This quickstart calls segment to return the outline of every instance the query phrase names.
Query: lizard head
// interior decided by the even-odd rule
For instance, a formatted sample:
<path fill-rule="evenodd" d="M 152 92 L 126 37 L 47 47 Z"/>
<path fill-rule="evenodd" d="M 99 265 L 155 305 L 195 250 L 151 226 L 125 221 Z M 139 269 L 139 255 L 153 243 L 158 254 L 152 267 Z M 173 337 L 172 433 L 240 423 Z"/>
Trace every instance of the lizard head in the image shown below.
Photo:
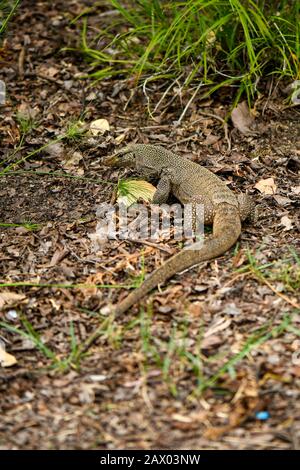
<path fill-rule="evenodd" d="M 144 176 L 150 178 L 159 176 L 166 163 L 161 156 L 157 152 L 157 146 L 138 144 L 132 144 L 127 146 L 118 152 L 111 156 L 106 157 L 103 161 L 104 165 L 114 167 L 119 167 L 130 168 L 137 171 Z"/>
<path fill-rule="evenodd" d="M 116 167 L 121 167 L 135 169 L 136 167 L 136 159 L 133 151 L 131 151 L 130 146 L 128 146 L 116 153 L 103 159 L 103 163 L 105 166 Z"/>

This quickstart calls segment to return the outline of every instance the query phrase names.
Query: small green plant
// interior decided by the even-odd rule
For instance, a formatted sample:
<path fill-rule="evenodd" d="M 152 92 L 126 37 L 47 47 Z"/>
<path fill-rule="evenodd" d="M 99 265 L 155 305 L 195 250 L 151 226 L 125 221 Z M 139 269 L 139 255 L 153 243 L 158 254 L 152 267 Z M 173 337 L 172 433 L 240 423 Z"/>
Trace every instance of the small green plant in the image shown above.
<path fill-rule="evenodd" d="M 76 362 L 86 354 L 88 350 L 94 342 L 100 338 L 108 342 L 108 344 L 116 349 L 120 346 L 123 337 L 123 333 L 124 329 L 120 326 L 115 323 L 114 320 L 115 319 L 113 313 L 111 315 L 101 321 L 100 326 L 95 329 L 87 338 L 81 345 L 77 347 L 76 352 L 73 357 L 73 360 Z M 99 316 L 99 313 L 96 315 Z"/>
<path fill-rule="evenodd" d="M 45 345 L 39 334 L 35 331 L 31 323 L 27 319 L 23 318 L 22 322 L 24 329 L 21 329 L 5 322 L 0 321 L 0 327 L 14 334 L 16 334 L 23 338 L 32 342 L 35 346 L 45 357 L 51 361 L 51 366 L 55 368 L 62 369 L 64 368 L 63 362 L 58 359 L 56 355 L 49 347 Z"/>
<path fill-rule="evenodd" d="M 32 130 L 38 127 L 38 122 L 29 114 L 18 112 L 16 115 L 16 122 L 18 123 L 21 136 L 19 142 L 11 154 L 5 159 L 1 161 L 1 165 L 6 164 L 10 161 L 12 161 L 15 155 L 21 150 L 26 137 Z M 1 176 L 1 171 L 0 174 Z"/>
<path fill-rule="evenodd" d="M 236 272 L 253 275 L 258 280 L 264 283 L 281 283 L 285 292 L 299 292 L 300 288 L 300 259 L 296 252 L 293 248 L 290 248 L 291 255 L 272 262 L 260 264 L 254 254 L 248 250 L 247 254 L 248 262 L 246 265 L 238 269 Z"/>
<path fill-rule="evenodd" d="M 10 163 L 5 167 L 0 170 L 0 177 L 8 173 L 13 173 L 18 166 L 26 161 L 32 157 L 38 154 L 51 145 L 60 142 L 65 141 L 69 141 L 73 142 L 81 139 L 83 135 L 86 131 L 86 126 L 80 121 L 74 121 L 69 124 L 65 133 L 52 140 L 38 148 L 30 152 L 15 162 Z M 19 125 L 21 126 L 21 130 L 28 132 L 33 129 L 36 125 L 34 120 L 24 118 L 19 116 Z M 23 143 L 26 133 L 23 131 L 21 139 L 17 147 L 10 156 L 6 160 L 1 162 L 2 168 L 7 161 L 12 159 L 20 149 Z"/>
<path fill-rule="evenodd" d="M 69 332 L 70 338 L 70 342 L 69 353 L 63 358 L 56 354 L 53 350 L 46 346 L 41 336 L 36 331 L 32 325 L 24 316 L 21 320 L 23 329 L 16 327 L 5 322 L 0 322 L 0 327 L 27 340 L 31 341 L 35 346 L 50 362 L 49 367 L 60 372 L 64 372 L 70 369 L 79 369 L 81 360 L 85 357 L 88 347 L 95 339 L 92 334 L 80 345 L 75 334 L 74 325 L 72 321 L 70 323 L 70 328 Z M 110 342 L 114 344 L 120 341 L 120 338 L 117 326 L 112 323 L 111 318 L 108 318 L 103 321 L 100 328 L 97 331 L 97 338 L 103 336 Z"/>
<path fill-rule="evenodd" d="M 144 366 L 147 371 L 147 362 L 149 358 L 154 359 L 155 362 L 160 368 L 162 364 L 161 356 L 158 349 L 153 340 L 153 337 L 151 332 L 152 318 L 152 309 L 148 308 L 146 312 L 142 308 L 141 310 L 139 318 L 140 331 L 142 352 L 144 356 Z"/>
<path fill-rule="evenodd" d="M 1 169 L 0 170 L 0 177 L 3 176 L 8 173 L 12 173 L 12 171 L 22 163 L 23 163 L 32 157 L 40 153 L 43 149 L 47 148 L 50 144 L 56 143 L 62 140 L 63 140 L 64 135 L 60 137 L 56 138 L 44 145 L 30 152 L 26 155 L 22 157 L 18 160 L 15 162 L 10 163 L 5 167 Z M 14 150 L 13 155 L 12 155 L 8 158 L 10 158 L 17 153 Z M 1 162 L 2 166 L 5 162 Z"/>
<path fill-rule="evenodd" d="M 21 136 L 25 136 L 31 132 L 34 129 L 38 127 L 38 123 L 34 118 L 34 117 L 29 114 L 21 113 L 23 112 L 18 112 L 16 115 L 16 120 L 19 125 Z"/>
<path fill-rule="evenodd" d="M 143 282 L 145 279 L 145 263 L 144 254 L 142 250 L 141 254 L 140 263 L 141 265 L 141 269 L 139 274 L 133 276 L 132 274 L 130 277 L 130 286 L 135 289 L 139 287 Z"/>
<path fill-rule="evenodd" d="M 198 338 L 193 347 L 189 346 L 189 335 L 188 328 L 185 322 L 181 323 L 173 322 L 170 328 L 170 335 L 167 341 L 157 338 L 152 332 L 153 324 L 151 310 L 146 313 L 142 309 L 139 319 L 141 342 L 141 348 L 143 355 L 143 371 L 146 376 L 153 366 L 161 370 L 163 380 L 167 385 L 171 394 L 177 396 L 181 380 L 188 371 L 197 379 L 192 395 L 199 396 L 208 388 L 218 388 L 218 383 L 229 375 L 233 380 L 236 376 L 236 367 L 250 355 L 252 350 L 257 350 L 264 343 L 271 339 L 282 335 L 287 331 L 299 336 L 300 332 L 293 324 L 293 314 L 284 314 L 280 324 L 275 327 L 272 322 L 268 322 L 250 334 L 239 352 L 232 355 L 230 351 L 225 351 L 207 357 L 201 353 L 201 343 L 203 331 L 199 332 Z M 205 370 L 210 370 L 220 363 L 224 363 L 212 373 Z"/>
<path fill-rule="evenodd" d="M 269 323 L 266 324 L 254 332 L 246 341 L 240 352 L 236 353 L 226 361 L 224 365 L 219 368 L 212 376 L 204 379 L 199 385 L 197 390 L 197 394 L 201 394 L 208 388 L 215 386 L 219 379 L 221 379 L 224 375 L 228 374 L 234 379 L 236 375 L 235 367 L 246 357 L 250 354 L 253 349 L 258 349 L 260 345 L 266 342 L 270 339 L 280 336 L 287 331 L 293 331 L 292 320 L 292 315 L 285 314 L 282 320 L 278 326 L 274 326 Z"/>
<path fill-rule="evenodd" d="M 146 181 L 142 180 L 126 179 L 119 179 L 117 188 L 118 202 L 122 202 L 128 207 L 134 204 L 140 199 L 146 201 L 151 201 L 155 192 L 156 188 L 151 184 Z"/>
<path fill-rule="evenodd" d="M 82 121 L 78 120 L 69 123 L 65 134 L 64 139 L 71 142 L 75 142 L 82 139 L 83 135 L 85 134 L 87 130 L 87 126 Z"/>

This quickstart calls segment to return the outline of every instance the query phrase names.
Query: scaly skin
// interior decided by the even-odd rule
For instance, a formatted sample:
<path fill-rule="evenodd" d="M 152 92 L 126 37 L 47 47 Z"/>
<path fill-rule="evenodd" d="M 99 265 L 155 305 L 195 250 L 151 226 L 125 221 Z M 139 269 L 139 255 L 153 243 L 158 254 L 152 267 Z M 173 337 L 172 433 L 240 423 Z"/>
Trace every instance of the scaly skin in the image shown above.
<path fill-rule="evenodd" d="M 254 204 L 249 196 L 243 194 L 236 196 L 221 179 L 207 169 L 195 163 L 181 157 L 159 146 L 139 144 L 134 144 L 126 147 L 114 155 L 105 159 L 104 164 L 117 167 L 128 167 L 136 170 L 146 177 L 159 177 L 159 182 L 152 202 L 159 204 L 165 203 L 170 193 L 174 194 L 179 201 L 184 204 L 194 202 L 204 205 L 204 223 L 213 225 L 213 233 L 211 238 L 199 249 L 186 248 L 169 259 L 161 266 L 150 274 L 143 283 L 115 307 L 115 314 L 121 314 L 128 310 L 131 306 L 139 301 L 149 292 L 158 285 L 164 283 L 175 274 L 203 261 L 209 260 L 219 256 L 232 247 L 239 237 L 241 232 L 241 222 L 253 214 Z"/>

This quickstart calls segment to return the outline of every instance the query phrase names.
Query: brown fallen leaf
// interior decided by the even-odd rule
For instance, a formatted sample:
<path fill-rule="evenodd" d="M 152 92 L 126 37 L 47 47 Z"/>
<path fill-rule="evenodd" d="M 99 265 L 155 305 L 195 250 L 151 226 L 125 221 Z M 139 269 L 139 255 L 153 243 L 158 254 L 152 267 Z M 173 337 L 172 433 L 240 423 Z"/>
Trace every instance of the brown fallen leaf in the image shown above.
<path fill-rule="evenodd" d="M 90 124 L 90 133 L 94 136 L 96 136 L 100 134 L 104 134 L 105 132 L 110 130 L 110 126 L 109 123 L 106 119 L 97 119 Z"/>
<path fill-rule="evenodd" d="M 117 143 L 118 145 L 122 143 L 126 137 L 126 133 L 122 133 L 124 134 L 121 134 L 115 138 L 116 145 Z"/>
<path fill-rule="evenodd" d="M 201 343 L 201 348 L 202 350 L 206 350 L 214 348 L 219 345 L 222 344 L 222 339 L 220 336 L 214 335 L 212 335 L 207 338 L 204 338 Z"/>
<path fill-rule="evenodd" d="M 66 159 L 62 162 L 62 166 L 64 170 L 68 173 L 75 173 L 78 175 L 82 175 L 84 172 L 83 168 L 80 168 L 79 165 L 80 161 L 83 159 L 83 155 L 79 151 L 75 151 L 72 153 L 68 153 Z"/>
<path fill-rule="evenodd" d="M 62 157 L 65 152 L 64 146 L 63 143 L 59 142 L 55 142 L 57 143 L 53 143 L 47 146 L 44 151 L 49 155 L 54 158 L 55 157 Z"/>
<path fill-rule="evenodd" d="M 300 195 L 300 186 L 294 186 L 296 187 L 291 187 L 291 189 L 293 193 L 298 195 L 299 193 Z"/>
<path fill-rule="evenodd" d="M 41 75 L 51 79 L 55 77 L 55 75 L 57 75 L 59 71 L 59 69 L 53 66 L 43 65 L 41 65 L 38 70 L 38 73 Z"/>
<path fill-rule="evenodd" d="M 212 145 L 219 141 L 220 140 L 220 136 L 216 136 L 216 135 L 211 134 L 207 136 L 205 140 L 204 140 L 202 144 L 207 146 Z"/>
<path fill-rule="evenodd" d="M 26 298 L 24 294 L 20 294 L 13 292 L 7 291 L 4 291 L 0 292 L 0 311 L 4 306 L 10 306 L 16 302 L 23 300 Z"/>
<path fill-rule="evenodd" d="M 204 335 L 204 339 L 221 331 L 228 328 L 231 324 L 231 319 L 225 319 L 221 318 L 213 322 L 212 326 L 208 328 Z"/>
<path fill-rule="evenodd" d="M 291 372 L 293 375 L 300 378 L 300 366 L 294 366 L 296 367 L 292 367 Z"/>
<path fill-rule="evenodd" d="M 49 266 L 52 267 L 57 265 L 69 252 L 70 251 L 66 248 L 62 248 L 64 249 L 57 249 L 54 253 L 51 259 Z"/>
<path fill-rule="evenodd" d="M 256 377 L 251 374 L 253 373 L 246 371 L 241 371 L 238 375 L 238 388 L 235 392 L 235 394 L 231 402 L 231 409 L 229 414 L 228 412 L 228 420 L 226 424 L 222 426 L 210 427 L 204 431 L 204 435 L 207 439 L 214 440 L 219 439 L 223 434 L 227 433 L 233 429 L 242 425 L 248 418 L 253 416 L 259 405 L 259 400 L 258 385 Z M 236 388 L 236 385 L 233 381 L 232 387 Z M 231 382 L 229 378 L 229 387 Z"/>
<path fill-rule="evenodd" d="M 256 183 L 254 187 L 259 190 L 262 194 L 271 195 L 275 194 L 277 189 L 277 187 L 272 177 L 269 178 L 260 180 L 258 183 Z"/>
<path fill-rule="evenodd" d="M 280 221 L 280 225 L 284 226 L 285 228 L 282 230 L 286 231 L 291 230 L 293 225 L 293 221 L 287 216 L 283 216 Z"/>
<path fill-rule="evenodd" d="M 38 109 L 36 108 L 31 108 L 30 105 L 24 102 L 22 102 L 18 107 L 18 116 L 23 118 L 24 119 L 28 119 L 28 120 L 37 118 L 38 113 Z"/>
<path fill-rule="evenodd" d="M 247 135 L 253 135 L 251 136 L 257 135 L 257 131 L 254 130 L 254 117 L 249 109 L 246 101 L 243 101 L 234 108 L 232 112 L 231 117 L 234 127 L 238 129 L 242 134 Z"/>
<path fill-rule="evenodd" d="M 287 197 L 278 195 L 275 195 L 274 198 L 279 205 L 284 206 L 285 206 L 291 203 L 293 201 Z"/>
<path fill-rule="evenodd" d="M 16 358 L 12 355 L 6 352 L 0 345 L 0 366 L 3 367 L 10 367 L 16 364 L 17 362 Z"/>

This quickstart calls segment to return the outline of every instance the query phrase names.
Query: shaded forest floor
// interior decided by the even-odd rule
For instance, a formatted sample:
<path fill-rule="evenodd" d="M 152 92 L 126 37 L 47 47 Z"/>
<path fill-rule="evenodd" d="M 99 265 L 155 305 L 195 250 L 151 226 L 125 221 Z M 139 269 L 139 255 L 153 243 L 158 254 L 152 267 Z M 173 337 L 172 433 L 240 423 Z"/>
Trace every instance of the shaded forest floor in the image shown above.
<path fill-rule="evenodd" d="M 64 2 L 24 1 L 7 36 L 5 60 L 0 64 L 0 79 L 5 81 L 8 93 L 6 104 L 0 107 L 1 163 L 21 161 L 0 179 L 0 223 L 18 225 L 1 227 L 0 274 L 1 343 L 18 360 L 14 366 L 0 369 L 0 449 L 132 449 L 299 449 L 300 423 L 300 316 L 299 201 L 300 185 L 299 108 L 286 107 L 280 86 L 256 104 L 256 135 L 246 136 L 229 125 L 231 148 L 229 152 L 220 121 L 213 116 L 224 118 L 230 106 L 230 90 L 223 91 L 213 100 L 193 99 L 180 126 L 175 125 L 188 101 L 184 91 L 150 118 L 147 112 L 147 98 L 154 105 L 162 96 L 165 88 L 153 85 L 148 97 L 130 81 L 114 79 L 101 82 L 94 87 L 79 78 L 88 66 L 72 51 L 60 51 L 63 46 L 71 47 L 79 33 L 79 24 L 72 25 Z M 115 182 L 129 173 L 109 170 L 101 164 L 101 158 L 128 142 L 160 143 L 205 166 L 225 179 L 233 190 L 250 192 L 259 203 L 259 218 L 255 225 L 245 224 L 239 245 L 218 259 L 198 266 L 174 278 L 117 321 L 98 312 L 109 302 L 114 303 L 126 295 L 126 290 L 117 287 L 141 276 L 144 261 L 146 272 L 150 272 L 178 249 L 177 242 L 162 240 L 152 246 L 121 240 L 111 240 L 96 250 L 91 240 L 97 223 L 96 210 L 100 203 L 110 201 Z M 93 138 L 71 136 L 70 127 L 80 119 L 87 124 L 99 118 L 109 121 L 110 131 Z M 68 9 L 75 15 L 82 10 L 85 2 L 71 1 Z M 270 178 L 271 192 L 256 184 Z M 89 339 L 97 328 L 98 338 L 88 346 Z M 117 288 L 96 288 L 99 284 L 113 285 Z M 36 151 L 50 141 L 55 142 L 42 150 Z M 48 175 L 56 171 L 69 176 Z M 61 140 L 60 136 L 67 133 L 69 137 Z M 35 151 L 31 158 L 23 158 Z"/>

